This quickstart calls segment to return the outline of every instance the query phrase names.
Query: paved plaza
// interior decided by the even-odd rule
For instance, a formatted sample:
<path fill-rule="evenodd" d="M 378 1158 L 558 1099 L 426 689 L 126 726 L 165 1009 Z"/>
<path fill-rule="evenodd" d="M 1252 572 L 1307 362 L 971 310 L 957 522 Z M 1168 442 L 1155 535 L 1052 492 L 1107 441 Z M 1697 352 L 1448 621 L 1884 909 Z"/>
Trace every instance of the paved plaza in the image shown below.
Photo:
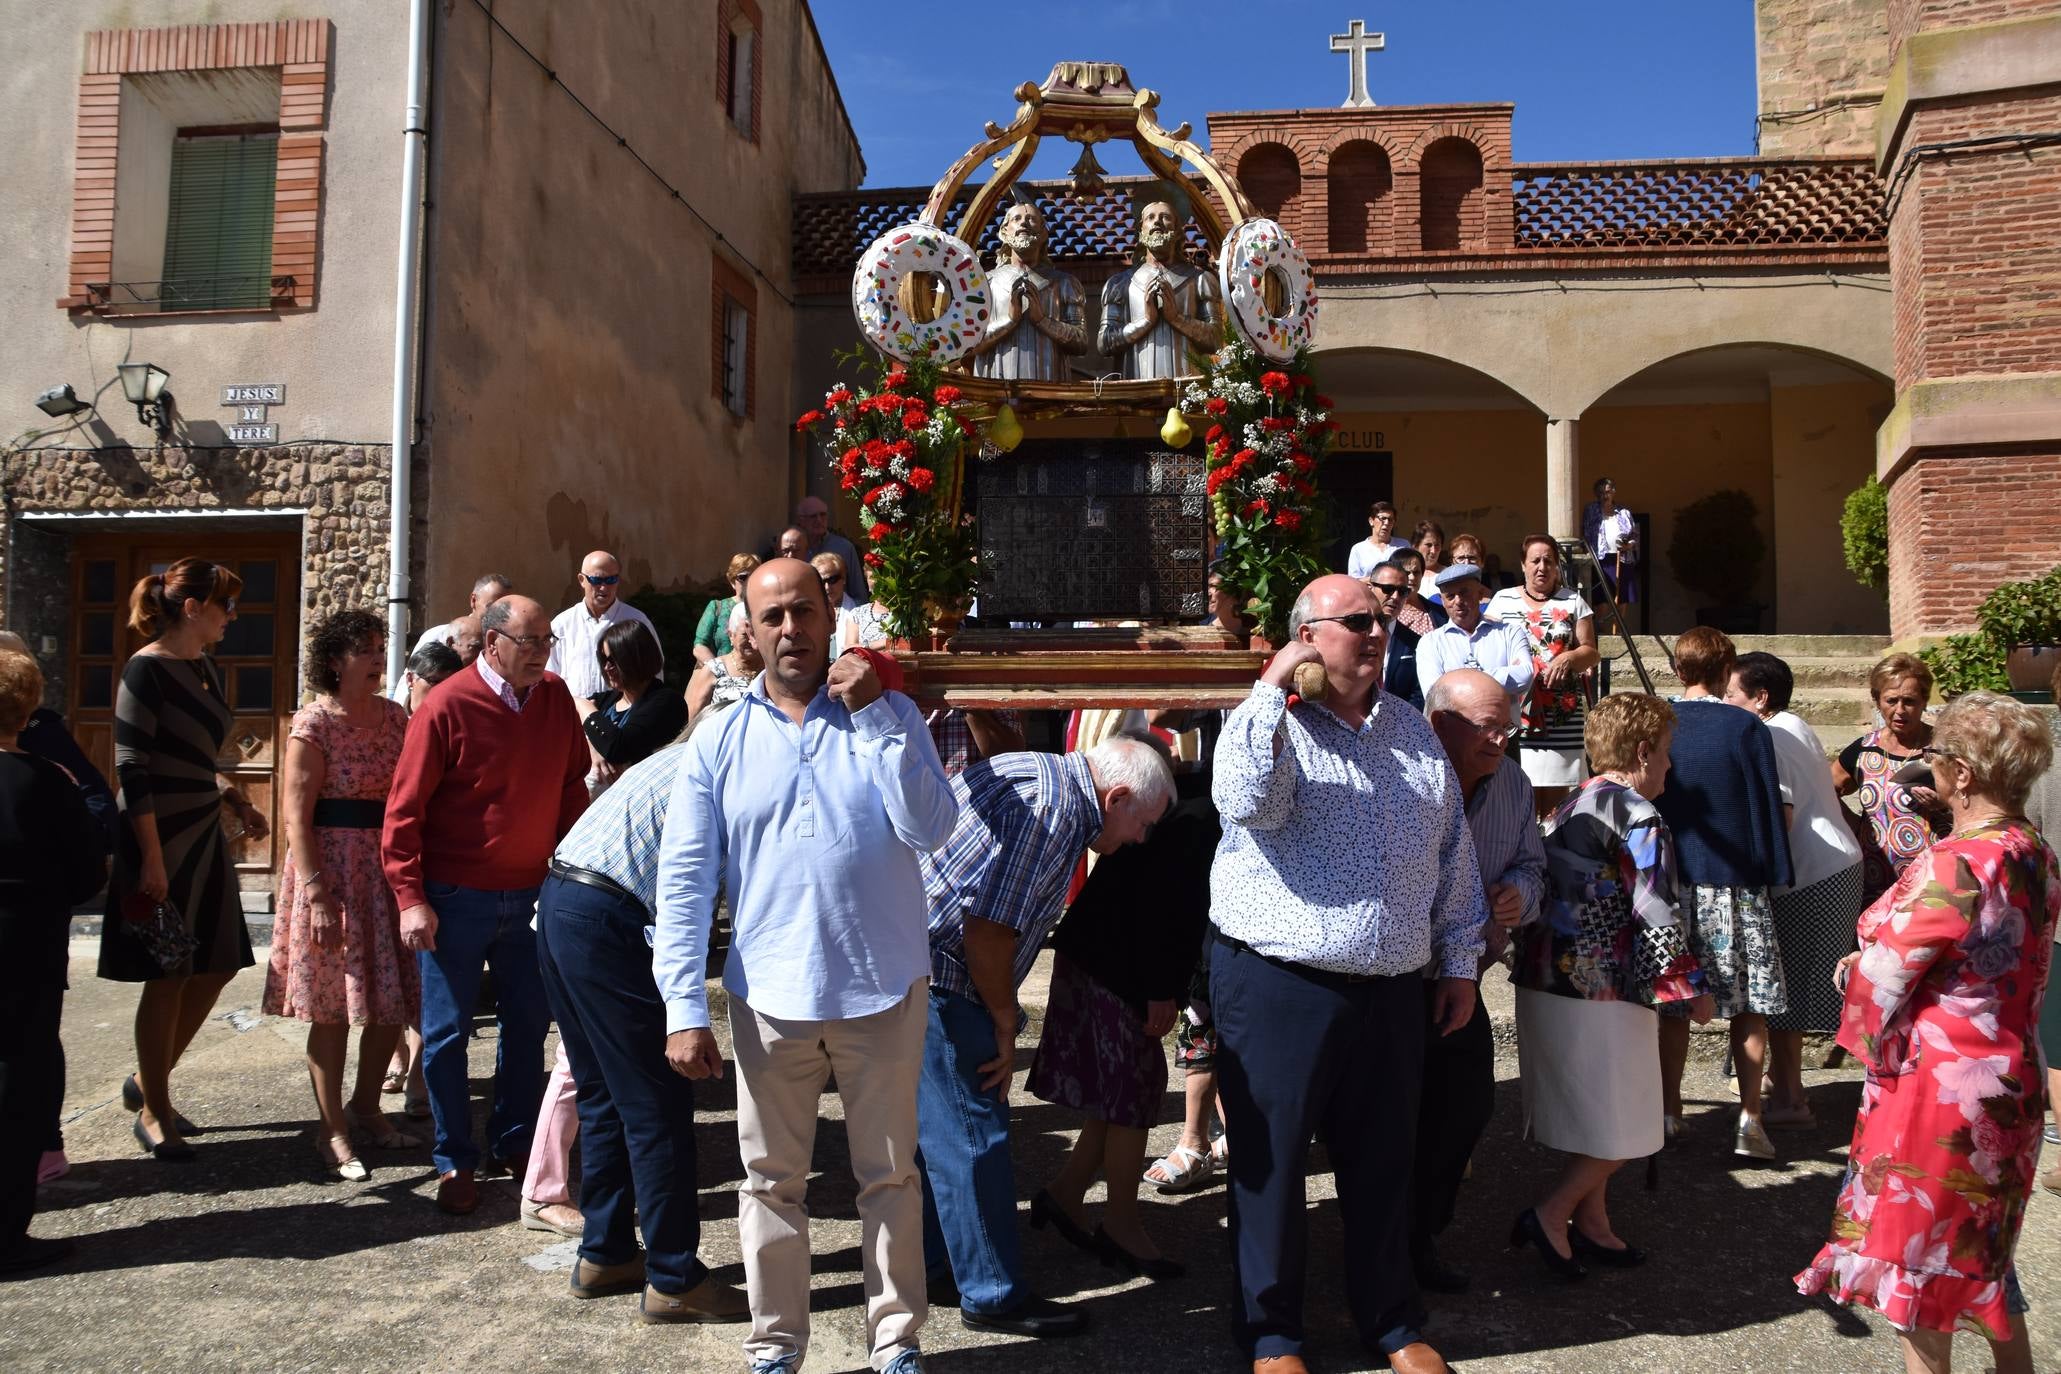
<path fill-rule="evenodd" d="M 633 1297 L 577 1302 L 565 1290 L 573 1244 L 517 1226 L 517 1184 L 486 1183 L 478 1213 L 455 1219 L 436 1211 L 427 1149 L 365 1157 L 374 1177 L 363 1185 L 327 1181 L 314 1160 L 300 1026 L 258 1016 L 263 960 L 232 983 L 175 1081 L 180 1108 L 207 1129 L 191 1165 L 158 1164 L 138 1152 L 116 1090 L 126 1070 L 134 990 L 94 979 L 91 940 L 75 941 L 64 1031 L 70 1066 L 65 1128 L 73 1172 L 45 1190 L 35 1232 L 77 1238 L 76 1254 L 58 1270 L 0 1287 L 0 1370 L 741 1370 L 740 1329 L 639 1327 Z M 1579 1371 L 1885 1372 L 1902 1368 L 1896 1342 L 1878 1320 L 1796 1297 L 1787 1278 L 1811 1256 L 1828 1218 L 1859 1085 L 1852 1069 L 1810 1075 L 1819 1128 L 1777 1135 L 1783 1166 L 1754 1168 L 1728 1154 L 1731 1098 L 1717 1058 L 1722 1037 L 1701 1034 L 1689 1077 L 1691 1138 L 1665 1159 L 1657 1191 L 1645 1191 L 1641 1166 L 1628 1167 L 1613 1191 L 1619 1231 L 1654 1254 L 1647 1267 L 1564 1286 L 1532 1257 L 1502 1248 L 1512 1217 L 1549 1178 L 1556 1156 L 1522 1140 L 1508 985 L 1493 974 L 1486 990 L 1499 1028 L 1499 1112 L 1480 1148 L 1445 1254 L 1475 1276 L 1468 1296 L 1433 1300 L 1432 1339 L 1465 1374 Z M 1015 1374 L 1046 1370 L 1225 1371 L 1242 1368 L 1228 1341 L 1229 1270 L 1221 1183 L 1185 1198 L 1154 1201 L 1147 1214 L 1163 1249 L 1192 1267 L 1183 1283 L 1123 1282 L 1046 1231 L 1026 1235 L 1027 1266 L 1041 1293 L 1086 1304 L 1094 1325 L 1085 1337 L 1046 1343 L 968 1333 L 947 1310 L 922 1333 L 929 1367 L 939 1374 Z M 815 1219 L 815 1327 L 809 1369 L 864 1369 L 858 1227 L 837 1100 L 826 1095 L 809 1202 Z M 1357 1347 L 1341 1303 L 1338 1217 L 1321 1148 L 1310 1161 L 1313 1367 L 1325 1372 L 1383 1368 Z M 702 1090 L 698 1132 L 705 1258 L 725 1281 L 741 1283 L 733 1191 L 739 1180 L 731 1079 Z M 2061 1199 L 2038 1193 L 2018 1253 L 2040 1369 L 2061 1361 Z M 1056 1169 L 1078 1120 L 1019 1091 L 1036 1026 L 1019 1048 L 1014 1150 L 1020 1198 Z M 496 1046 L 486 1024 L 473 1049 L 474 1084 L 483 1088 Z M 1987 1369 L 1978 1345 L 1963 1337 L 1957 1369 Z M 1044 962 L 1024 992 L 1035 1017 L 1044 999 Z M 1154 1133 L 1158 1150 L 1174 1143 L 1176 1124 Z"/>

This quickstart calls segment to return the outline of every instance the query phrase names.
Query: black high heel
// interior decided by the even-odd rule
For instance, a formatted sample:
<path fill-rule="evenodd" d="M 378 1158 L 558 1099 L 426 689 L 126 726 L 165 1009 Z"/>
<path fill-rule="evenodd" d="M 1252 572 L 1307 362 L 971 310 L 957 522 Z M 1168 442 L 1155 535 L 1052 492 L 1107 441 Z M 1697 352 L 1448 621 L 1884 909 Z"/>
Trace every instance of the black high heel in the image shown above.
<path fill-rule="evenodd" d="M 1141 1275 L 1154 1281 L 1173 1281 L 1182 1278 L 1186 1272 L 1185 1266 L 1178 1262 L 1164 1257 L 1147 1258 L 1132 1253 L 1111 1237 L 1099 1225 L 1093 1235 L 1093 1241 L 1099 1256 L 1106 1265 L 1131 1275 Z"/>
<path fill-rule="evenodd" d="M 1030 1226 L 1035 1230 L 1050 1224 L 1064 1241 L 1099 1258 L 1101 1250 L 1095 1238 L 1068 1217 L 1046 1190 L 1040 1189 L 1032 1198 L 1030 1208 Z"/>
<path fill-rule="evenodd" d="M 1573 1255 L 1614 1268 L 1632 1268 L 1643 1264 L 1648 1256 L 1642 1249 L 1627 1244 L 1621 1249 L 1614 1249 L 1596 1242 L 1582 1233 L 1577 1226 L 1571 1224 L 1568 1232 Z"/>
<path fill-rule="evenodd" d="M 178 1162 L 190 1161 L 196 1157 L 193 1147 L 182 1140 L 176 1141 L 169 1139 L 153 1141 L 142 1121 L 140 1111 L 133 1124 L 133 1133 L 143 1151 L 161 1161 Z"/>
<path fill-rule="evenodd" d="M 1510 1249 L 1520 1249 L 1528 1243 L 1536 1249 L 1550 1271 L 1562 1279 L 1577 1280 L 1587 1276 L 1587 1268 L 1571 1255 L 1563 1258 L 1553 1247 L 1534 1209 L 1528 1209 L 1516 1217 L 1509 1241 Z"/>
<path fill-rule="evenodd" d="M 144 1096 L 136 1078 L 133 1074 L 124 1079 L 121 1089 L 121 1099 L 125 1109 L 139 1113 L 145 1106 Z M 174 1112 L 173 1125 L 182 1137 L 200 1135 L 204 1131 L 180 1114 Z"/>

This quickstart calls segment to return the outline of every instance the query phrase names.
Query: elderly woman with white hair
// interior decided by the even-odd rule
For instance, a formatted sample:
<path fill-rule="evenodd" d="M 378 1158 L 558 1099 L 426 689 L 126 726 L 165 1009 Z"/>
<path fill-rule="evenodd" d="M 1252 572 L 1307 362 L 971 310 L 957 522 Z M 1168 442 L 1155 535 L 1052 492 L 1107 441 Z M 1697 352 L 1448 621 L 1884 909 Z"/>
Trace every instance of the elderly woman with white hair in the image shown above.
<path fill-rule="evenodd" d="M 1861 1106 L 1828 1241 L 1796 1280 L 1799 1291 L 1876 1308 L 1901 1333 L 1908 1370 L 1948 1371 L 1952 1333 L 1965 1327 L 1987 1338 L 1998 1374 L 2031 1374 L 2033 1363 L 2012 1256 L 2035 1175 L 2047 1091 L 2035 1040 L 2061 908 L 2061 871 L 2053 851 L 2024 816 L 2028 790 L 2053 759 L 2052 731 L 2036 711 L 1998 694 L 1974 691 L 1943 709 L 1926 749 L 1937 793 L 1951 816 L 1951 831 L 1912 861 L 1892 888 L 1859 919 L 1860 948 L 1838 966 L 1845 999 L 1839 1041 L 1867 1070 Z"/>
<path fill-rule="evenodd" d="M 686 701 L 690 728 L 699 723 L 705 714 L 719 713 L 742 699 L 764 666 L 753 636 L 748 614 L 740 597 L 731 613 L 727 628 L 731 650 L 697 666 L 686 688 Z"/>

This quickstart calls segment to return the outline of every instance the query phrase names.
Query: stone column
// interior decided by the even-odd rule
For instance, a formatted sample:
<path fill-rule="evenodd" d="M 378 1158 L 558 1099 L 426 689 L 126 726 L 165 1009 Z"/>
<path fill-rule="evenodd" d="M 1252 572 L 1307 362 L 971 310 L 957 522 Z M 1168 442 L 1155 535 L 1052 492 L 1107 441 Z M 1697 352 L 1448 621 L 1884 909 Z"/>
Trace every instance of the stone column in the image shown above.
<path fill-rule="evenodd" d="M 2001 7 L 1978 0 L 1929 0 L 1888 6 L 1892 61 L 1876 133 L 1877 164 L 1891 189 L 1889 228 L 1897 402 L 1877 434 L 1877 474 L 1888 487 L 1890 515 L 1889 582 L 1892 633 L 1902 638 L 1970 629 L 1982 599 L 2001 582 L 2031 578 L 2061 561 L 2061 431 L 2061 315 L 2054 306 L 2053 283 L 2061 277 L 2061 146 L 2018 143 L 2011 134 L 2061 128 L 2061 0 Z"/>
<path fill-rule="evenodd" d="M 1579 538 L 1581 534 L 1578 490 L 1579 472 L 1579 417 L 1548 418 L 1546 429 L 1546 507 L 1549 533 L 1556 538 Z"/>

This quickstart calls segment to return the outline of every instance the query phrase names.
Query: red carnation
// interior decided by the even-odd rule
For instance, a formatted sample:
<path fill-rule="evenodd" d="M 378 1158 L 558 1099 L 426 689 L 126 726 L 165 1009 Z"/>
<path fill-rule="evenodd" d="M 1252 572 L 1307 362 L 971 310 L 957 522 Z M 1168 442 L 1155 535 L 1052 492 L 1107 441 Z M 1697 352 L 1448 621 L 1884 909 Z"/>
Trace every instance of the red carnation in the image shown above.
<path fill-rule="evenodd" d="M 876 552 L 868 551 L 862 557 L 862 561 L 870 568 L 879 568 L 884 566 L 885 560 Z"/>
<path fill-rule="evenodd" d="M 847 388 L 841 385 L 826 394 L 825 405 L 831 408 L 838 408 L 849 404 L 853 398 L 853 393 Z"/>
<path fill-rule="evenodd" d="M 896 391 L 907 384 L 909 380 L 908 373 L 903 369 L 898 367 L 887 373 L 882 382 L 883 388 L 889 391 Z"/>
<path fill-rule="evenodd" d="M 1219 467 L 1209 472 L 1206 478 L 1206 491 L 1208 495 L 1214 496 L 1218 490 L 1232 475 L 1231 469 Z"/>
<path fill-rule="evenodd" d="M 956 416 L 955 420 L 963 436 L 970 438 L 977 434 L 977 426 L 973 421 L 963 416 Z"/>
<path fill-rule="evenodd" d="M 931 491 L 936 476 L 930 469 L 918 467 L 911 470 L 908 477 L 908 485 L 919 493 Z"/>
<path fill-rule="evenodd" d="M 1223 425 L 1212 425 L 1205 435 L 1206 441 L 1213 444 L 1224 437 L 1225 433 Z"/>
<path fill-rule="evenodd" d="M 1245 514 L 1249 516 L 1257 515 L 1264 518 L 1267 512 L 1266 502 L 1262 499 L 1255 499 L 1248 504 L 1245 509 Z"/>
<path fill-rule="evenodd" d="M 1291 381 L 1296 390 L 1307 389 L 1313 385 L 1312 379 L 1308 374 L 1298 373 L 1292 376 Z"/>
<path fill-rule="evenodd" d="M 1262 374 L 1259 380 L 1259 385 L 1264 392 L 1271 396 L 1285 395 L 1291 388 L 1290 380 L 1287 374 L 1277 371 L 1269 371 Z"/>
<path fill-rule="evenodd" d="M 877 543 L 891 535 L 893 531 L 891 527 L 883 522 L 873 524 L 868 531 L 868 538 L 873 542 Z M 870 562 L 874 558 L 870 553 L 867 557 Z"/>
<path fill-rule="evenodd" d="M 1273 517 L 1272 522 L 1275 526 L 1291 532 L 1299 530 L 1302 520 L 1301 515 L 1293 510 L 1280 510 Z"/>
<path fill-rule="evenodd" d="M 1256 451 L 1250 448 L 1242 448 L 1231 458 L 1230 465 L 1233 469 L 1241 469 L 1251 464 L 1257 457 Z"/>
<path fill-rule="evenodd" d="M 1318 408 L 1327 411 L 1334 408 L 1334 401 L 1327 396 L 1320 394 L 1313 394 L 1311 398 L 1312 404 Z"/>
<path fill-rule="evenodd" d="M 918 407 L 904 408 L 901 419 L 904 427 L 909 430 L 920 430 L 929 423 L 930 416 L 928 411 Z"/>
<path fill-rule="evenodd" d="M 843 475 L 840 484 L 841 490 L 847 493 L 855 492 L 861 484 L 861 479 L 856 473 L 848 472 Z"/>
<path fill-rule="evenodd" d="M 1211 397 L 1205 403 L 1205 411 L 1214 416 L 1221 417 L 1228 413 L 1229 402 L 1224 397 Z"/>
<path fill-rule="evenodd" d="M 1315 462 L 1306 453 L 1299 451 L 1290 453 L 1290 461 L 1299 473 L 1308 474 L 1316 467 Z"/>
<path fill-rule="evenodd" d="M 949 406 L 958 402 L 961 398 L 963 393 L 958 387 L 948 384 L 937 386 L 935 393 L 935 399 L 937 404 Z"/>
<path fill-rule="evenodd" d="M 805 431 L 821 421 L 825 418 L 822 412 L 817 410 L 808 410 L 796 419 L 794 428 L 798 432 Z"/>

